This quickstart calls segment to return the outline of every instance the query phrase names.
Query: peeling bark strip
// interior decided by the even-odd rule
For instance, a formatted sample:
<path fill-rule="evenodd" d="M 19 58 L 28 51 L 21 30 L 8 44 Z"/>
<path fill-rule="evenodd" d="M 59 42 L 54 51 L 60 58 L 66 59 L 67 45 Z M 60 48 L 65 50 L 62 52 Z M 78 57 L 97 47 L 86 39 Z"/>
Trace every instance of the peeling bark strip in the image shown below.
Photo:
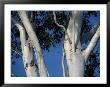
<path fill-rule="evenodd" d="M 38 59 L 39 65 L 38 63 L 39 71 L 40 76 L 46 76 L 44 77 L 48 76 L 44 62 L 42 53 L 38 39 L 34 31 L 33 30 L 33 29 L 27 16 L 25 12 L 26 11 L 19 11 L 19 15 L 22 21 L 22 22 L 24 25 L 26 29 L 27 34 L 28 32 L 29 37 L 31 40 L 34 46 L 36 54 L 38 55 Z"/>
<path fill-rule="evenodd" d="M 21 45 L 23 56 L 23 60 L 24 64 L 23 62 L 25 70 L 27 76 L 30 77 L 37 77 L 38 76 L 36 72 L 36 67 L 34 66 L 35 67 L 30 67 L 29 64 L 33 58 L 32 59 L 31 53 L 29 47 L 29 46 L 26 40 L 25 29 L 18 23 L 12 18 L 13 19 L 11 19 L 13 23 L 14 21 L 14 24 L 18 27 L 20 34 Z"/>

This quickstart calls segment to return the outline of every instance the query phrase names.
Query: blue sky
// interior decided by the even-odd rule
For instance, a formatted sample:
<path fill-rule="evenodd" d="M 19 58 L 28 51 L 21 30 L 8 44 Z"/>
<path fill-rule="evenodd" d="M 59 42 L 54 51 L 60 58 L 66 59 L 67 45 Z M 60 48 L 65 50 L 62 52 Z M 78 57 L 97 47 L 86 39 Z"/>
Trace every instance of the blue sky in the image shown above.
<path fill-rule="evenodd" d="M 62 76 L 61 60 L 62 56 L 61 44 L 59 44 L 55 47 L 51 47 L 50 50 L 50 52 L 45 51 L 43 52 L 45 57 L 45 62 L 47 65 L 46 66 L 50 74 L 50 76 Z"/>
<path fill-rule="evenodd" d="M 61 61 L 61 56 L 62 58 L 61 54 L 62 56 L 61 44 L 57 44 L 57 46 L 55 47 L 51 46 L 50 49 L 49 53 L 48 51 L 43 51 L 44 59 L 46 66 L 50 75 L 50 76 L 55 77 L 56 76 L 57 77 L 62 76 Z M 26 76 L 24 69 L 23 62 L 22 63 L 22 58 L 17 58 L 16 60 L 16 64 L 11 66 L 11 70 L 13 73 L 14 74 L 18 76 Z"/>

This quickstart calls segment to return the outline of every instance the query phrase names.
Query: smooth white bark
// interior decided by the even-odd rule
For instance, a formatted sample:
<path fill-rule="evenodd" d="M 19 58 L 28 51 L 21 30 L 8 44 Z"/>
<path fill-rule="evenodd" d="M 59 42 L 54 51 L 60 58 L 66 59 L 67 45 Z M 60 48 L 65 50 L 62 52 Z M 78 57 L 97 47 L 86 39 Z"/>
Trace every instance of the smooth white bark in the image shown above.
<path fill-rule="evenodd" d="M 70 19 L 67 30 L 68 36 L 69 34 L 70 39 L 72 42 L 72 44 L 69 43 L 67 39 L 66 41 L 67 37 L 65 34 L 64 48 L 65 50 L 67 63 L 69 72 L 69 76 L 76 77 L 80 77 L 84 76 L 84 64 L 85 66 L 84 60 L 84 56 L 83 56 L 81 51 L 80 48 L 80 33 L 82 25 L 82 13 L 84 12 L 80 11 L 73 11 L 71 16 Z M 78 46 L 78 50 L 77 48 Z"/>
<path fill-rule="evenodd" d="M 72 49 L 74 49 L 73 52 L 74 52 L 80 40 L 80 35 L 82 24 L 82 17 L 83 11 L 73 11 L 71 16 L 70 19 L 67 30 L 68 36 L 69 34 L 70 39 L 72 42 Z"/>
<path fill-rule="evenodd" d="M 65 35 L 63 45 L 64 43 L 64 49 L 66 57 L 67 63 L 69 74 L 69 76 L 80 77 L 78 76 L 83 76 L 84 74 L 84 64 L 85 66 L 84 60 L 84 56 L 83 56 L 81 51 L 80 48 L 80 34 L 82 23 L 82 12 L 80 11 L 73 11 L 71 16 L 70 19 L 68 26 L 68 27 L 66 30 L 64 26 L 57 23 L 56 18 L 55 12 L 53 12 L 54 18 L 54 20 L 57 26 L 61 27 L 65 31 Z M 63 69 L 64 71 L 64 66 Z M 63 56 L 62 58 L 64 58 Z M 76 49 L 77 48 L 79 49 Z M 63 67 L 63 64 L 62 65 Z"/>
<path fill-rule="evenodd" d="M 100 28 L 99 26 L 96 32 L 92 38 L 88 46 L 84 51 L 85 52 L 83 52 L 85 57 L 85 61 L 87 61 L 87 59 L 89 56 L 91 52 L 95 46 L 97 42 L 98 38 L 99 40 L 100 34 Z"/>
<path fill-rule="evenodd" d="M 72 41 L 72 49 L 71 47 L 71 43 L 70 45 L 67 39 L 66 41 L 67 37 L 65 34 L 64 48 L 65 48 L 66 57 L 69 71 L 69 76 L 79 77 L 84 76 L 84 69 L 85 63 L 88 57 L 95 46 L 98 39 L 100 35 L 100 30 L 98 29 L 93 37 L 90 42 L 90 43 L 87 48 L 83 53 L 80 48 L 81 47 L 80 44 L 81 46 L 80 41 L 80 34 L 82 23 L 82 12 L 78 11 L 74 11 L 73 13 L 72 11 L 72 17 L 70 17 L 69 26 L 68 24 L 67 32 L 69 36 L 71 41 Z M 93 33 L 94 33 L 94 31 L 90 31 Z"/>
<path fill-rule="evenodd" d="M 74 52 L 71 51 L 71 48 L 68 41 L 64 42 L 64 48 L 65 50 L 67 63 L 69 72 L 69 76 L 72 77 L 83 77 L 84 73 L 84 66 L 85 64 L 84 57 L 80 49 L 76 49 L 76 51 Z"/>
<path fill-rule="evenodd" d="M 30 50 L 29 47 L 29 45 L 26 40 L 25 29 L 18 23 L 12 18 L 12 20 L 17 27 L 20 33 L 21 46 L 23 55 L 23 62 L 25 70 L 27 77 L 37 77 L 37 74 L 35 65 L 31 66 L 30 66 L 32 59 L 33 61 L 33 56 L 32 58 Z"/>
<path fill-rule="evenodd" d="M 22 21 L 22 22 L 24 25 L 29 36 L 29 37 L 31 40 L 34 46 L 35 50 L 36 54 L 37 52 L 38 58 L 39 66 L 38 64 L 40 76 L 48 76 L 46 68 L 44 62 L 42 51 L 40 47 L 39 41 L 35 33 L 29 20 L 25 12 L 26 11 L 19 11 L 19 15 Z"/>

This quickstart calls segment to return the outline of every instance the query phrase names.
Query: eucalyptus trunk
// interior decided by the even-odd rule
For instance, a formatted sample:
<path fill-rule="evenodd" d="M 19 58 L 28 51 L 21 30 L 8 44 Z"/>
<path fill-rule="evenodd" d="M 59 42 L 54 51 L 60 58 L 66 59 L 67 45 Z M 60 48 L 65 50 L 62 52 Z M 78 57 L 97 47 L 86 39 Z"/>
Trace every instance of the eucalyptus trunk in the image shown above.
<path fill-rule="evenodd" d="M 81 48 L 80 35 L 82 24 L 82 19 L 83 11 L 73 11 L 71 16 L 70 19 L 67 30 L 67 34 L 65 34 L 64 43 L 63 41 L 64 47 L 66 58 L 68 69 L 68 70 L 69 77 L 83 77 L 84 75 L 84 70 L 85 64 L 89 56 L 89 55 L 95 46 L 96 43 L 98 39 L 100 34 L 98 33 L 100 33 L 99 28 L 97 30 L 90 42 L 87 48 L 85 49 L 87 50 L 81 51 Z"/>
<path fill-rule="evenodd" d="M 26 33 L 24 28 L 12 18 L 12 22 L 14 22 L 14 23 L 17 27 L 20 33 L 20 38 L 22 51 L 23 57 L 22 56 L 23 60 L 24 67 L 26 74 L 26 76 L 29 77 L 37 77 L 38 76 L 37 73 L 36 67 L 33 61 L 34 61 L 33 58 L 29 45 L 29 44 L 26 39 Z"/>
<path fill-rule="evenodd" d="M 21 19 L 23 24 L 25 27 L 27 34 L 28 32 L 29 38 L 30 38 L 34 48 L 35 52 L 38 56 L 38 60 L 36 61 L 38 61 L 38 65 L 39 71 L 40 76 L 44 76 L 44 77 L 48 76 L 48 75 L 44 62 L 44 60 L 41 48 L 39 42 L 39 41 L 36 35 L 30 22 L 28 17 L 27 16 L 25 11 L 19 11 L 19 15 Z"/>

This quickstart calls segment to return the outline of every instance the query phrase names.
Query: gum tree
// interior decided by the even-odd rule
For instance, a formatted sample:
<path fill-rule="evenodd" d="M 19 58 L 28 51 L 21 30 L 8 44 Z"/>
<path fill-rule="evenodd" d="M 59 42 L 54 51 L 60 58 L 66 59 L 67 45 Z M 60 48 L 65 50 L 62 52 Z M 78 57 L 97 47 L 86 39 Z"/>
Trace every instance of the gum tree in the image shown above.
<path fill-rule="evenodd" d="M 49 50 L 49 48 L 52 44 L 54 47 L 56 42 L 57 43 L 62 42 L 62 62 L 63 76 L 76 77 L 83 77 L 84 75 L 85 65 L 96 44 L 99 38 L 100 34 L 100 28 L 99 23 L 95 24 L 92 28 L 92 30 L 88 22 L 88 20 L 89 16 L 93 15 L 97 15 L 97 13 L 93 11 L 94 12 L 74 11 L 63 11 L 59 12 L 55 11 L 49 11 L 47 12 L 43 11 L 39 12 L 35 11 L 27 11 L 29 12 L 23 11 L 18 11 L 18 18 L 17 20 L 14 14 L 12 17 L 12 21 L 17 28 L 19 33 L 22 51 L 23 56 L 23 60 L 25 71 L 28 77 L 29 76 L 43 76 L 48 77 L 49 75 L 44 62 L 44 57 L 42 52 L 42 48 L 43 49 Z M 89 43 L 85 49 L 82 49 L 82 44 L 86 42 L 88 39 Z M 36 57 L 38 69 L 36 69 L 36 65 L 34 60 L 33 58 L 34 52 Z M 67 65 L 68 69 L 65 68 L 64 58 L 67 62 Z M 44 15 L 40 17 L 39 16 L 39 15 Z M 49 32 L 52 31 L 53 33 Z M 46 39 L 45 41 L 43 40 Z"/>

